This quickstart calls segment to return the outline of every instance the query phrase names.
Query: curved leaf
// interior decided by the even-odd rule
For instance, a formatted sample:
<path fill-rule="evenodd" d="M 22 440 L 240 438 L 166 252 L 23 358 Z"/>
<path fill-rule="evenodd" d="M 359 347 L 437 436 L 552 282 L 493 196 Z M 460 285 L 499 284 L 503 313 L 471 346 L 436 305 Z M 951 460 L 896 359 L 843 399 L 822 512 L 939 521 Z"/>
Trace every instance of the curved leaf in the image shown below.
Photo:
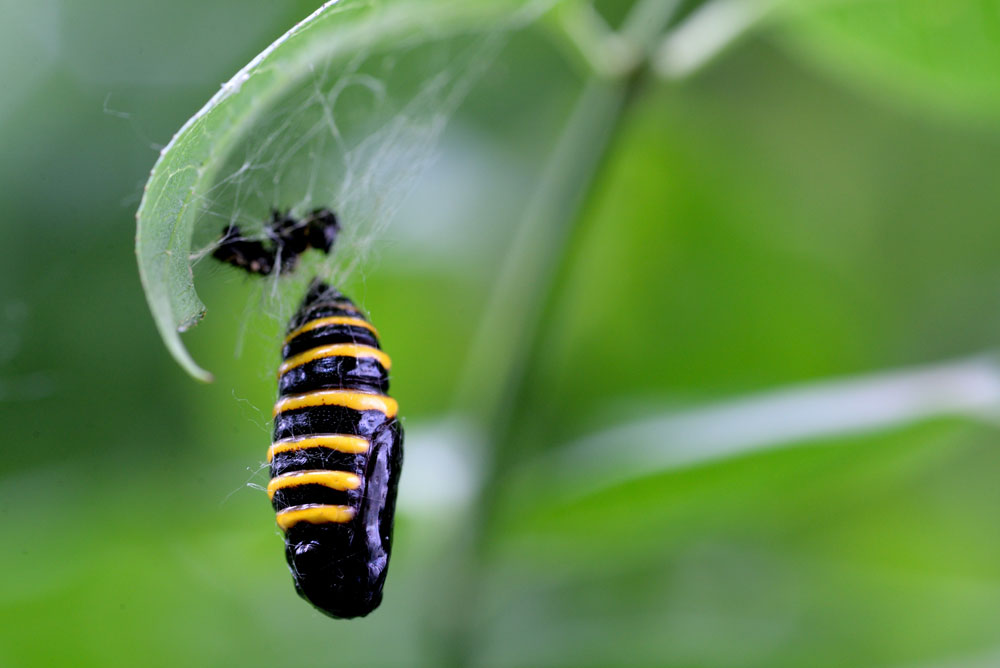
<path fill-rule="evenodd" d="M 181 128 L 161 154 L 150 175 L 137 216 L 136 252 L 143 285 L 155 322 L 172 356 L 194 377 L 208 382 L 212 376 L 192 359 L 178 334 L 197 323 L 206 311 L 194 288 L 192 246 L 196 228 L 207 207 L 211 215 L 244 225 L 277 206 L 305 208 L 314 201 L 342 200 L 352 173 L 341 178 L 339 191 L 330 186 L 331 155 L 350 169 L 363 160 L 360 179 L 369 191 L 389 179 L 384 172 L 414 161 L 414 154 L 406 152 L 407 130 L 416 125 L 430 140 L 461 96 L 462 88 L 455 80 L 466 81 L 477 59 L 449 53 L 426 59 L 425 70 L 413 73 L 410 53 L 422 57 L 421 47 L 463 38 L 480 45 L 482 37 L 528 23 L 552 3 L 494 0 L 469 3 L 452 0 L 383 3 L 372 0 L 331 0 L 287 32 L 244 67 Z M 381 68 L 420 85 L 404 90 L 382 114 L 370 114 L 357 122 L 356 137 L 346 138 L 332 109 L 348 80 L 379 100 L 386 94 L 377 78 L 361 72 L 363 62 L 369 54 L 379 54 Z M 279 193 L 276 186 L 264 193 L 263 185 L 274 167 L 289 169 L 289 176 Z M 260 195 L 248 213 L 234 209 L 230 204 L 250 190 Z M 223 170 L 239 153 L 241 145 L 253 160 L 239 159 L 228 174 Z M 258 181 L 250 183 L 232 177 L 253 171 Z M 313 161 L 304 179 L 297 164 L 307 159 Z M 309 129 L 324 129 L 323 142 L 309 136 Z M 252 149 L 245 144 L 262 126 L 270 130 L 256 136 Z M 386 218 L 385 208 L 368 212 L 370 217 Z M 296 117 L 288 111 L 312 110 Z M 382 132 L 374 142 L 369 140 L 374 132 Z M 304 98 L 318 103 L 308 107 Z"/>
<path fill-rule="evenodd" d="M 929 366 L 791 386 L 778 390 L 706 404 L 686 410 L 667 410 L 596 431 L 540 457 L 526 470 L 526 488 L 538 487 L 543 479 L 549 494 L 578 498 L 639 479 L 773 450 L 807 445 L 831 439 L 847 443 L 852 437 L 906 428 L 936 420 L 959 418 L 991 424 L 1000 412 L 1000 367 L 990 354 Z M 551 470 L 562 471 L 558 481 L 551 480 Z M 537 494 L 531 500 L 538 505 Z"/>

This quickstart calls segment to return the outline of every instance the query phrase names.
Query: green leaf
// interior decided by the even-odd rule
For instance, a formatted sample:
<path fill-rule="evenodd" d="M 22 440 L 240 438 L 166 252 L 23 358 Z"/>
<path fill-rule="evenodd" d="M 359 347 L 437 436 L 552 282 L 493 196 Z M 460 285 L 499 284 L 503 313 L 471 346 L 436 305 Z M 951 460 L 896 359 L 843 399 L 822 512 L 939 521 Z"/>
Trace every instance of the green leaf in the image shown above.
<path fill-rule="evenodd" d="M 652 476 L 565 504 L 532 503 L 525 512 L 509 517 L 493 553 L 489 600 L 502 600 L 503 612 L 489 618 L 484 665 L 615 665 L 625 646 L 635 665 L 775 667 L 869 665 L 961 665 L 955 659 L 996 643 L 989 621 L 998 609 L 989 583 L 996 581 L 998 540 L 983 528 L 991 525 L 990 449 L 996 429 L 946 419 L 888 431 L 714 462 L 704 466 Z"/>
<path fill-rule="evenodd" d="M 1000 82 L 996 75 L 1000 62 L 1000 5 L 979 0 L 880 0 L 876 1 L 785 3 L 788 10 L 782 36 L 799 53 L 877 96 L 906 101 L 945 112 L 994 117 L 1000 110 Z"/>
<path fill-rule="evenodd" d="M 492 53 L 489 38 L 531 21 L 551 3 L 504 0 L 470 3 L 445 0 L 388 3 L 346 0 L 328 2 L 273 43 L 232 78 L 172 139 L 153 168 L 137 216 L 136 252 L 145 293 L 160 334 L 172 355 L 193 377 L 209 382 L 211 375 L 193 360 L 178 334 L 199 322 L 206 310 L 194 287 L 192 263 L 206 254 L 224 223 L 239 222 L 244 231 L 259 228 L 270 207 L 302 209 L 332 205 L 350 214 L 353 226 L 352 260 L 340 268 L 348 272 L 363 252 L 363 243 L 386 221 L 414 174 L 427 161 L 437 132 Z M 343 99 L 345 112 L 334 108 Z M 206 237 L 196 246 L 202 228 Z"/>
<path fill-rule="evenodd" d="M 847 443 L 856 434 L 877 433 L 939 419 L 961 417 L 990 424 L 1000 408 L 1000 367 L 990 355 L 943 364 L 792 386 L 697 406 L 686 410 L 666 409 L 643 418 L 610 425 L 536 458 L 535 464 L 527 467 L 523 490 L 513 496 L 529 497 L 525 490 L 544 488 L 550 496 L 583 497 L 633 480 L 794 446 L 811 447 L 816 441 L 838 438 Z M 607 413 L 615 416 L 622 408 L 613 403 Z M 552 480 L 551 470 L 562 471 L 558 480 Z M 540 494 L 530 496 L 537 506 Z"/>

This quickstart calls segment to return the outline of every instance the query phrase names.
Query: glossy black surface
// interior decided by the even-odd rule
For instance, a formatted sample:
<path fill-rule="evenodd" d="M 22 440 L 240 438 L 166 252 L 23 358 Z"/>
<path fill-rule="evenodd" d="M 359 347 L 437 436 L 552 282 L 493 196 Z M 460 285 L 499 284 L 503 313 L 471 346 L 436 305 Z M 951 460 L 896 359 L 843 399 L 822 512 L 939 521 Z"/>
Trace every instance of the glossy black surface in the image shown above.
<path fill-rule="evenodd" d="M 389 388 L 388 372 L 373 358 L 338 357 L 321 358 L 291 369 L 279 378 L 279 391 L 282 395 L 302 393 L 311 389 L 324 388 L 324 389 L 351 388 L 373 393 L 386 393 Z"/>
<path fill-rule="evenodd" d="M 310 285 L 300 307 L 291 318 L 287 330 L 291 331 L 300 327 L 311 320 L 332 315 L 353 315 L 367 321 L 365 316 L 349 298 L 337 289 L 329 286 L 321 281 L 314 280 Z"/>
<path fill-rule="evenodd" d="M 360 500 L 361 494 L 360 490 L 343 491 L 316 484 L 311 484 L 277 490 L 272 499 L 272 507 L 277 511 L 290 507 L 306 504 L 314 504 L 345 505 L 356 506 Z"/>
<path fill-rule="evenodd" d="M 272 476 L 285 474 L 289 472 L 311 470 L 332 470 L 347 471 L 362 475 L 365 469 L 367 459 L 366 455 L 344 453 L 327 448 L 313 448 L 306 450 L 294 450 L 275 455 L 271 463 L 270 470 Z"/>
<path fill-rule="evenodd" d="M 379 343 L 374 333 L 363 327 L 339 324 L 323 326 L 299 334 L 283 347 L 282 354 L 285 359 L 319 346 L 340 343 L 351 343 L 379 348 Z"/>
<path fill-rule="evenodd" d="M 301 523 L 291 528 L 286 535 L 286 554 L 298 593 L 320 610 L 333 617 L 348 618 L 367 615 L 380 604 L 390 556 L 396 494 L 402 461 L 402 433 L 397 421 L 391 420 L 376 433 L 366 469 L 364 494 L 355 520 L 347 524 L 314 525 Z"/>
<path fill-rule="evenodd" d="M 339 406 L 318 406 L 281 413 L 275 418 L 273 436 L 274 440 L 317 434 L 343 434 L 370 437 L 386 420 L 386 416 L 377 410 L 359 411 Z"/>
<path fill-rule="evenodd" d="M 271 476 L 302 470 L 334 470 L 358 473 L 363 481 L 361 489 L 344 492 L 313 484 L 276 490 L 272 501 L 276 510 L 306 504 L 346 505 L 356 509 L 354 519 L 346 523 L 311 524 L 303 521 L 289 528 L 286 534 L 286 555 L 298 593 L 323 612 L 333 617 L 347 618 L 367 615 L 380 604 L 390 555 L 396 494 L 401 467 L 403 435 L 399 421 L 376 410 L 361 411 L 339 406 L 315 406 L 279 413 L 274 422 L 274 440 L 321 434 L 344 434 L 365 437 L 372 443 L 367 454 L 348 454 L 322 447 L 278 453 L 271 462 Z M 344 357 L 322 359 L 291 370 L 278 381 L 281 397 L 320 389 L 341 388 L 370 393 L 385 393 L 389 384 L 388 372 L 375 360 Z M 290 332 L 320 317 L 339 316 L 365 318 L 360 312 L 330 305 L 334 302 L 350 303 L 341 293 L 315 280 L 288 328 Z M 284 359 L 319 345 L 351 342 L 379 347 L 376 337 L 364 327 L 323 327 L 295 336 L 283 350 Z"/>

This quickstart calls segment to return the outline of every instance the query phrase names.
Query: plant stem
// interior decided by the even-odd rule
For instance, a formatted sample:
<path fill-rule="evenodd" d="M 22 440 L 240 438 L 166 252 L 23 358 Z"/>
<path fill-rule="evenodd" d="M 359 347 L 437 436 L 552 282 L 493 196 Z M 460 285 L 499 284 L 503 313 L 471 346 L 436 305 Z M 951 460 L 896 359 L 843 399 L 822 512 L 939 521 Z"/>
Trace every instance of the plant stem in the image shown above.
<path fill-rule="evenodd" d="M 535 337 L 541 310 L 582 199 L 602 157 L 621 112 L 625 91 L 623 84 L 593 79 L 587 83 L 545 169 L 516 232 L 480 326 L 459 392 L 460 399 L 475 402 L 462 407 L 492 426 L 500 418 L 510 393 L 519 384 L 526 361 L 524 354 Z M 497 383 L 482 386 L 482 378 L 503 379 Z"/>
<path fill-rule="evenodd" d="M 466 412 L 474 415 L 485 428 L 486 442 L 482 444 L 482 482 L 476 503 L 468 511 L 467 526 L 458 548 L 465 558 L 455 565 L 456 599 L 448 602 L 449 627 L 442 630 L 446 638 L 444 666 L 469 666 L 479 639 L 480 605 L 487 558 L 486 549 L 505 462 L 510 455 L 504 447 L 514 426 L 509 418 L 525 393 L 525 377 L 538 349 L 543 312 L 551 297 L 556 277 L 582 203 L 617 128 L 631 88 L 626 82 L 609 82 L 596 77 L 587 82 L 543 172 L 539 185 L 526 209 L 488 305 L 459 395 Z M 483 386 L 482 378 L 497 380 Z"/>
<path fill-rule="evenodd" d="M 681 0 L 651 0 L 637 3 L 627 16 L 621 28 L 620 33 L 622 37 L 636 48 L 647 53 L 660 37 L 663 30 L 673 19 L 680 8 Z"/>
<path fill-rule="evenodd" d="M 679 80 L 694 75 L 734 43 L 765 17 L 776 6 L 776 0 L 713 0 L 703 5 L 665 37 L 651 57 L 653 70 L 662 78 L 668 80 Z"/>
<path fill-rule="evenodd" d="M 480 417 L 489 428 L 496 424 L 509 404 L 508 398 L 520 383 L 528 362 L 529 342 L 536 340 L 542 312 L 547 301 L 584 198 L 602 161 L 623 113 L 647 72 L 645 63 L 641 62 L 629 71 L 609 80 L 605 71 L 595 71 L 585 83 L 583 91 L 562 131 L 518 226 L 475 338 L 458 392 L 460 411 Z M 679 4 L 676 0 L 640 0 L 627 17 L 622 33 L 636 51 L 647 52 L 660 36 L 660 31 L 672 18 Z M 482 387 L 482 378 L 503 379 L 498 383 Z"/>
<path fill-rule="evenodd" d="M 609 79 L 620 78 L 636 67 L 641 54 L 636 53 L 631 43 L 611 28 L 593 5 L 589 2 L 578 0 L 574 2 L 562 2 L 555 7 L 548 17 L 557 35 L 565 41 L 571 52 L 569 56 L 573 59 L 582 61 L 588 74 Z"/>
<path fill-rule="evenodd" d="M 487 559 L 487 544 L 509 451 L 505 446 L 515 426 L 509 418 L 527 393 L 526 372 L 542 351 L 542 320 L 547 306 L 554 301 L 557 275 L 565 263 L 567 249 L 595 175 L 601 170 L 625 113 L 648 75 L 644 60 L 615 78 L 607 78 L 609 68 L 597 69 L 590 75 L 545 167 L 519 225 L 484 316 L 458 393 L 463 412 L 476 416 L 488 435 L 482 454 L 482 487 L 474 507 L 469 509 L 468 529 L 462 537 L 465 560 L 456 565 L 457 599 L 449 602 L 444 665 L 468 666 L 479 639 L 478 621 Z M 636 4 L 622 32 L 637 53 L 648 54 L 679 3 L 665 0 L 642 0 Z M 483 387 L 482 378 L 497 380 Z"/>

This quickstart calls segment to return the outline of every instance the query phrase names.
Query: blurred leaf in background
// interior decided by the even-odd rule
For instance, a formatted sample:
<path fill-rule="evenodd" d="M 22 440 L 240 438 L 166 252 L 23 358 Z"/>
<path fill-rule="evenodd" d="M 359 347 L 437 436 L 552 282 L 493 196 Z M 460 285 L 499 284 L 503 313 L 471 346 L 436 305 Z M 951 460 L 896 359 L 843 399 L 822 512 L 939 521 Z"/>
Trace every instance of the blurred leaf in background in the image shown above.
<path fill-rule="evenodd" d="M 318 8 L 314 2 L 1 2 L 0 191 L 6 215 L 0 234 L 0 407 L 7 445 L 1 468 L 0 665 L 110 665 L 861 666 L 993 666 L 1000 656 L 1000 537 L 995 529 L 1000 512 L 1000 373 L 993 353 L 1000 331 L 999 126 L 1000 3 L 977 0 L 694 1 L 470 3 L 342 0 L 302 30 L 319 51 L 276 48 L 219 96 L 228 106 L 163 155 L 173 174 L 197 173 L 190 200 L 162 200 L 190 224 L 175 275 L 183 277 L 194 250 L 194 282 L 208 315 L 183 341 L 217 382 L 197 384 L 169 359 L 136 278 L 133 217 L 150 167 L 179 127 L 256 54 Z M 330 274 L 371 313 L 394 360 L 393 393 L 403 409 L 408 437 L 394 560 L 382 607 L 367 619 L 340 623 L 321 616 L 294 595 L 262 484 L 281 327 L 311 270 Z M 305 208 L 335 205 L 350 231 L 329 265 L 314 259 L 296 279 L 258 282 L 201 258 L 225 223 L 259 224 L 271 206 Z"/>

